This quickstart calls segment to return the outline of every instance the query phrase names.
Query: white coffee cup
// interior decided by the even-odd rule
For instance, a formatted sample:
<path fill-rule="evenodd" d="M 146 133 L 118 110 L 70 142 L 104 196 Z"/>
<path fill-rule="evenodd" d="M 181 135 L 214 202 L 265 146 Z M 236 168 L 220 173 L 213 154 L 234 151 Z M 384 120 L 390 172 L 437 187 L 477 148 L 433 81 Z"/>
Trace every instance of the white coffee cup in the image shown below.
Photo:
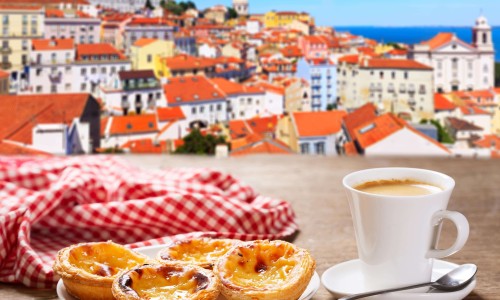
<path fill-rule="evenodd" d="M 369 290 L 383 289 L 403 285 L 417 284 L 431 281 L 433 260 L 449 256 L 460 250 L 466 242 L 469 234 L 469 225 L 467 219 L 460 213 L 446 210 L 455 182 L 451 177 L 440 173 L 428 170 L 407 168 L 380 168 L 363 170 L 349 174 L 343 180 L 343 184 L 346 188 L 355 231 L 358 252 L 361 262 L 365 288 Z M 392 196 L 372 194 L 360 191 L 354 188 L 364 183 L 382 180 L 404 180 L 407 179 L 414 180 L 439 187 L 441 191 L 427 195 L 413 196 Z M 457 229 L 457 237 L 454 243 L 450 248 L 443 250 L 435 249 L 441 228 L 442 219 L 448 219 L 454 223 Z"/>

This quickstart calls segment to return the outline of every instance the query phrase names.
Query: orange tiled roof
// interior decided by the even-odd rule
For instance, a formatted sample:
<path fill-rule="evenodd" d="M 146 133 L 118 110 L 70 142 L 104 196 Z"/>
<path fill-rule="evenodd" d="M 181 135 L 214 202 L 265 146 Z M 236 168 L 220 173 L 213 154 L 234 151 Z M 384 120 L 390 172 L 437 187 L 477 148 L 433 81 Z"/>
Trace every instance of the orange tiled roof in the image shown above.
<path fill-rule="evenodd" d="M 245 137 L 246 138 L 256 136 L 257 141 L 268 133 L 274 133 L 280 116 L 275 115 L 268 117 L 256 117 L 251 119 L 243 120 L 231 120 L 229 123 L 229 128 L 232 141 L 233 140 Z"/>
<path fill-rule="evenodd" d="M 265 89 L 257 87 L 253 86 L 247 86 L 234 82 L 228 80 L 224 78 L 221 78 L 217 77 L 210 80 L 227 95 L 246 94 L 263 94 Z"/>
<path fill-rule="evenodd" d="M 64 18 L 64 16 L 65 16 L 63 11 L 59 9 L 46 9 L 45 14 L 46 17 L 49 18 Z"/>
<path fill-rule="evenodd" d="M 460 108 L 461 112 L 465 115 L 490 115 L 490 113 L 474 105 L 469 105 L 465 106 L 461 106 Z"/>
<path fill-rule="evenodd" d="M 101 55 L 115 55 L 120 59 L 126 59 L 127 57 L 122 53 L 115 48 L 110 44 L 80 44 L 78 45 L 77 46 L 77 60 L 81 60 L 83 56 L 87 56 L 91 57 L 96 55 L 100 56 Z"/>
<path fill-rule="evenodd" d="M 449 125 L 457 131 L 481 131 L 484 129 L 464 120 L 457 118 L 451 117 L 447 117 L 446 119 Z"/>
<path fill-rule="evenodd" d="M 305 137 L 324 136 L 333 134 L 338 132 L 341 130 L 341 126 L 342 118 L 346 115 L 346 111 L 336 110 L 330 111 L 308 112 L 294 112 L 292 115 L 293 121 L 299 137 Z"/>
<path fill-rule="evenodd" d="M 408 50 L 404 49 L 394 49 L 390 51 L 389 50 L 388 54 L 396 56 L 406 56 L 408 52 Z"/>
<path fill-rule="evenodd" d="M 83 113 L 84 109 L 91 97 L 87 94 L 47 94 L 45 95 L 26 95 L 8 96 L 2 95 L 0 103 L 0 140 L 7 139 L 26 144 L 32 144 L 32 128 L 38 124 L 63 124 L 70 125 L 75 117 L 80 117 Z"/>
<path fill-rule="evenodd" d="M 277 86 L 267 82 L 261 81 L 263 82 L 258 82 L 253 85 L 260 88 L 262 88 L 267 91 L 270 92 L 281 95 L 283 95 L 285 94 L 285 90 L 283 87 Z M 264 78 L 266 78 L 265 76 Z"/>
<path fill-rule="evenodd" d="M 368 60 L 367 68 L 384 69 L 412 69 L 429 70 L 433 70 L 433 68 L 429 66 L 425 65 L 413 60 L 399 59 L 380 59 L 374 58 Z"/>
<path fill-rule="evenodd" d="M 376 118 L 377 116 L 377 109 L 373 103 L 367 103 L 359 108 L 343 117 L 343 122 L 344 126 L 348 133 L 351 139 L 354 139 L 354 134 L 355 134 L 354 130 L 359 126 Z"/>
<path fill-rule="evenodd" d="M 7 140 L 0 140 L 0 155 L 36 155 L 51 156 L 51 154 L 34 148 L 31 148 L 15 142 Z"/>
<path fill-rule="evenodd" d="M 140 38 L 142 39 L 138 39 L 133 45 L 139 47 L 143 47 L 153 43 L 157 41 L 157 39 L 149 38 Z"/>
<path fill-rule="evenodd" d="M 222 90 L 220 89 L 212 82 L 204 76 L 188 76 L 184 77 L 170 78 L 168 83 L 164 85 L 164 90 L 168 104 L 179 104 L 184 102 L 203 101 L 218 100 L 225 101 L 226 96 Z"/>
<path fill-rule="evenodd" d="M 435 110 L 452 110 L 456 108 L 456 105 L 454 104 L 450 101 L 443 95 L 439 93 L 435 93 L 434 98 L 434 102 Z"/>
<path fill-rule="evenodd" d="M 215 66 L 215 61 L 209 58 L 197 57 L 192 56 L 183 54 L 184 55 L 179 55 L 172 57 L 162 59 L 163 63 L 165 63 L 168 68 L 172 70 L 180 70 L 199 69 L 211 67 Z"/>
<path fill-rule="evenodd" d="M 165 122 L 175 120 L 182 120 L 186 118 L 181 108 L 179 107 L 158 107 L 157 110 L 158 118 L 160 122 Z"/>
<path fill-rule="evenodd" d="M 275 139 L 263 138 L 265 139 L 245 145 L 241 147 L 235 149 L 231 151 L 231 156 L 238 156 L 256 154 L 292 154 L 293 152 L 287 145 Z"/>
<path fill-rule="evenodd" d="M 161 141 L 155 144 L 151 138 L 148 139 L 146 138 L 144 139 L 131 140 L 119 147 L 125 149 L 129 149 L 130 153 L 139 154 L 154 153 L 158 154 L 161 153 L 165 153 L 167 150 L 166 141 Z"/>
<path fill-rule="evenodd" d="M 304 36 L 302 37 L 305 42 L 312 44 L 321 44 L 328 45 L 328 43 L 324 36 L 320 36 L 314 35 L 310 35 L 308 36 Z"/>
<path fill-rule="evenodd" d="M 43 8 L 42 6 L 38 5 L 30 5 L 16 4 L 12 3 L 12 0 L 8 1 L 0 1 L 0 10 L 27 10 L 31 11 L 42 10 Z"/>
<path fill-rule="evenodd" d="M 346 155 L 349 156 L 354 156 L 358 155 L 358 153 L 354 142 L 346 142 L 348 143 L 344 144 L 344 150 Z"/>
<path fill-rule="evenodd" d="M 452 40 L 455 35 L 454 33 L 439 33 L 431 39 L 421 43 L 429 45 L 430 49 L 433 50 L 440 47 L 445 44 L 449 43 Z"/>
<path fill-rule="evenodd" d="M 302 51 L 297 46 L 293 45 L 285 47 L 282 49 L 281 50 L 282 55 L 288 58 L 299 57 L 303 56 Z"/>
<path fill-rule="evenodd" d="M 126 25 L 131 26 L 152 26 L 157 25 L 155 26 L 167 25 L 167 21 L 159 17 L 154 18 L 138 17 L 136 18 L 134 18 Z"/>
<path fill-rule="evenodd" d="M 390 113 L 385 114 L 380 116 L 369 122 L 357 127 L 354 131 L 355 140 L 357 140 L 358 144 L 364 149 L 370 146 L 391 135 L 395 132 L 400 130 L 404 127 L 395 116 Z"/>
<path fill-rule="evenodd" d="M 33 50 L 38 51 L 63 50 L 70 50 L 74 49 L 74 44 L 73 39 L 33 39 L 32 42 L 32 46 Z"/>
<path fill-rule="evenodd" d="M 346 55 L 339 58 L 338 61 L 340 63 L 344 62 L 348 64 L 358 64 L 359 60 L 359 55 L 355 54 L 356 55 Z"/>
<path fill-rule="evenodd" d="M 111 123 L 109 130 L 109 134 L 112 135 L 136 134 L 145 133 L 157 132 L 158 128 L 156 115 L 152 114 L 144 114 L 140 115 L 114 116 L 109 118 Z"/>
<path fill-rule="evenodd" d="M 474 142 L 475 145 L 481 148 L 492 148 L 498 150 L 500 150 L 500 136 L 491 134 L 490 135 L 486 135 L 480 140 Z"/>

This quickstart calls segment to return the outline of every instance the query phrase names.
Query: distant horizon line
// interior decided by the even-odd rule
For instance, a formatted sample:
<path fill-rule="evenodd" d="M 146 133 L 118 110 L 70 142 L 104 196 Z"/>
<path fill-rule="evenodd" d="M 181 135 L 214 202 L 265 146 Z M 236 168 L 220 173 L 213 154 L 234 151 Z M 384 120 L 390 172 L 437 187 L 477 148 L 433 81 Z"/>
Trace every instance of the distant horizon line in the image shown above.
<path fill-rule="evenodd" d="M 413 28 L 418 27 L 423 28 L 434 27 L 432 28 L 439 27 L 444 27 L 467 28 L 471 28 L 475 26 L 473 25 L 330 25 L 333 27 L 372 27 L 381 28 L 379 27 L 392 28 L 411 27 Z M 493 28 L 494 27 L 500 27 L 500 23 L 499 25 L 489 25 Z M 321 27 L 323 25 L 316 25 Z"/>

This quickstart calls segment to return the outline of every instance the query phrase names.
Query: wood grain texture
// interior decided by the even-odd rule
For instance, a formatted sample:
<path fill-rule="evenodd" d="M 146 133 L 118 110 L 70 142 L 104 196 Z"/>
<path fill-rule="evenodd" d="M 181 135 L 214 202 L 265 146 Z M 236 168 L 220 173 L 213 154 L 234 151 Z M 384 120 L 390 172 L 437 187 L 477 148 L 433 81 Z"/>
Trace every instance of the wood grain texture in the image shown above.
<path fill-rule="evenodd" d="M 448 209 L 462 212 L 469 220 L 471 229 L 469 239 L 464 249 L 446 260 L 456 263 L 473 263 L 478 265 L 477 286 L 474 292 L 465 299 L 469 300 L 486 299 L 491 300 L 500 299 L 500 207 L 500 161 L 485 160 L 380 158 L 375 159 L 359 158 L 336 158 L 293 156 L 256 156 L 224 159 L 178 156 L 124 156 L 123 158 L 135 165 L 150 169 L 174 167 L 209 167 L 228 172 L 254 187 L 257 192 L 266 195 L 285 199 L 291 202 L 297 214 L 301 231 L 295 240 L 296 245 L 309 249 L 317 263 L 317 270 L 320 275 L 329 267 L 344 261 L 357 258 L 355 239 L 348 205 L 341 183 L 343 176 L 353 171 L 369 168 L 394 166 L 426 168 L 442 172 L 454 177 L 457 184 L 451 200 Z M 44 291 L 28 289 L 19 285 L 0 284 L 0 299 L 56 299 L 55 291 Z M 445 224 L 441 246 L 449 245 L 454 238 L 454 228 L 449 224 Z M 322 286 L 313 299 L 334 299 Z"/>

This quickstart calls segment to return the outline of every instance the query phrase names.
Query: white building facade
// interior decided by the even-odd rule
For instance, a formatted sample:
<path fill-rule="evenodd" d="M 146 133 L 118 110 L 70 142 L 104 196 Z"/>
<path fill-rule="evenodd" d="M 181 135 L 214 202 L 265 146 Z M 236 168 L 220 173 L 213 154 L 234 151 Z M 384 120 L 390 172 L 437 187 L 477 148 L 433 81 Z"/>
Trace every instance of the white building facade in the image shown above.
<path fill-rule="evenodd" d="M 453 33 L 441 33 L 429 41 L 414 45 L 408 54 L 410 58 L 434 68 L 434 87 L 436 92 L 447 92 L 461 90 L 472 90 L 487 89 L 494 86 L 494 79 L 495 53 L 491 27 L 483 16 L 476 20 L 476 23 L 472 30 L 472 44 L 468 44 L 461 40 Z"/>

